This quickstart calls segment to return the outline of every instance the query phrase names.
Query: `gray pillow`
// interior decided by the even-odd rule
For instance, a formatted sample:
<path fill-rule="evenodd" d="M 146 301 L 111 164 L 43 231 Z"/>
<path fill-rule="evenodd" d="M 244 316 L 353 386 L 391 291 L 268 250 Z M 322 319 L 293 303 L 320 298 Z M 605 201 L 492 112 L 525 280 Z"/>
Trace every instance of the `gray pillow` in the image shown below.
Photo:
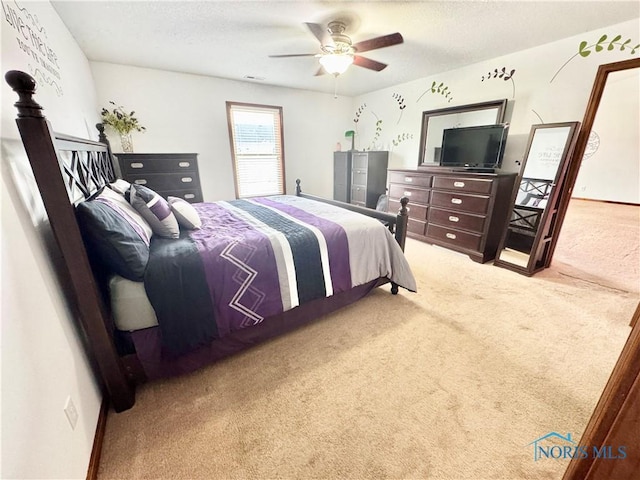
<path fill-rule="evenodd" d="M 154 191 L 142 185 L 132 184 L 130 191 L 129 200 L 131 204 L 149 224 L 154 234 L 166 238 L 179 238 L 179 225 L 167 201 Z"/>
<path fill-rule="evenodd" d="M 99 198 L 80 203 L 76 208 L 78 222 L 88 249 L 92 257 L 102 264 L 111 272 L 133 281 L 142 281 L 144 276 L 149 256 L 149 239 L 133 218 L 115 205 Z"/>
<path fill-rule="evenodd" d="M 201 220 L 195 208 L 188 202 L 182 198 L 169 196 L 167 200 L 180 226 L 187 229 L 191 230 L 200 228 L 202 224 Z"/>

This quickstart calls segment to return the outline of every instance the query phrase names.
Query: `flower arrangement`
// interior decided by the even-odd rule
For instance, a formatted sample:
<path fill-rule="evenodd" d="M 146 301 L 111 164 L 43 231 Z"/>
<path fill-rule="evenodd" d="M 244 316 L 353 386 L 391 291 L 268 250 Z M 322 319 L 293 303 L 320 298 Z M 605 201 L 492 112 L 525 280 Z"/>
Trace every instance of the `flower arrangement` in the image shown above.
<path fill-rule="evenodd" d="M 120 134 L 128 134 L 135 130 L 141 132 L 146 131 L 145 127 L 140 125 L 138 119 L 134 116 L 135 112 L 134 110 L 127 114 L 123 107 L 117 105 L 112 101 L 108 102 L 114 106 L 112 110 L 102 109 L 101 114 L 103 123 L 110 126 Z"/>
<path fill-rule="evenodd" d="M 102 122 L 112 128 L 120 134 L 123 150 L 126 152 L 133 152 L 133 147 L 130 133 L 133 131 L 143 132 L 147 129 L 144 126 L 140 125 L 139 121 L 135 116 L 135 111 L 127 113 L 122 106 L 118 106 L 114 101 L 108 101 L 114 107 L 110 110 L 103 108 L 101 112 Z"/>

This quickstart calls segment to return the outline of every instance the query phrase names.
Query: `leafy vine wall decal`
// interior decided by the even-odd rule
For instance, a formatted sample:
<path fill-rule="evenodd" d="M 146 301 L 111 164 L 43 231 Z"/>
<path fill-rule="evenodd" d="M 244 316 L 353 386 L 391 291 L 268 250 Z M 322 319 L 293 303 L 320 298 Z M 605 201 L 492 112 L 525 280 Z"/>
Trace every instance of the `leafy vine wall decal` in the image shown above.
<path fill-rule="evenodd" d="M 398 119 L 397 124 L 399 124 L 402 117 L 402 115 L 406 106 L 404 98 L 399 94 L 397 93 L 393 93 L 392 96 L 396 101 L 398 104 L 400 111 L 400 115 Z"/>
<path fill-rule="evenodd" d="M 409 133 L 401 133 L 403 134 L 398 134 L 396 138 L 392 139 L 392 142 L 394 146 L 398 146 L 401 142 L 413 138 L 413 134 Z"/>
<path fill-rule="evenodd" d="M 381 135 L 382 131 L 382 121 L 375 112 L 371 111 L 371 114 L 375 117 L 376 121 L 375 126 L 375 132 L 373 137 L 366 150 L 376 150 L 378 147 L 377 142 Z"/>
<path fill-rule="evenodd" d="M 534 110 L 532 108 L 532 112 L 540 119 L 540 123 L 544 124 L 545 123 L 541 116 Z"/>
<path fill-rule="evenodd" d="M 453 100 L 449 87 L 444 85 L 444 81 L 439 84 L 435 81 L 433 82 L 429 89 L 428 89 L 420 95 L 416 101 L 416 103 L 419 102 L 422 97 L 428 92 L 440 94 L 447 98 L 447 101 L 450 102 Z"/>
<path fill-rule="evenodd" d="M 630 48 L 630 54 L 634 56 L 636 52 L 640 47 L 640 42 L 633 47 L 629 47 L 633 40 L 627 39 L 621 43 L 622 35 L 617 35 L 610 40 L 608 40 L 608 36 L 604 33 L 596 43 L 590 45 L 588 41 L 583 41 L 579 44 L 577 53 L 576 53 L 567 60 L 553 76 L 550 81 L 551 84 L 563 68 L 572 60 L 578 56 L 585 58 L 595 52 L 611 51 L 618 47 L 619 51 L 624 51 Z"/>
<path fill-rule="evenodd" d="M 485 75 L 482 76 L 481 80 L 483 83 L 485 79 L 489 80 L 490 79 L 501 79 L 505 81 L 511 80 L 512 84 L 512 97 L 515 98 L 515 83 L 513 77 L 516 71 L 515 69 L 511 69 L 511 71 L 507 74 L 506 67 L 502 67 L 502 70 L 494 69 L 492 73 L 491 71 Z"/>

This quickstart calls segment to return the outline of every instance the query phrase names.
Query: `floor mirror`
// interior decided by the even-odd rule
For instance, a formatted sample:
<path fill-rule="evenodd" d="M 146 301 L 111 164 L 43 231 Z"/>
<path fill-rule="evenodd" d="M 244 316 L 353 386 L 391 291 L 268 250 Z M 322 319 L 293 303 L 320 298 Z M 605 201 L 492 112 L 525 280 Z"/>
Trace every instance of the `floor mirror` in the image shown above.
<path fill-rule="evenodd" d="M 511 215 L 506 229 L 502 237 L 494 264 L 529 276 L 546 267 L 551 243 L 556 231 L 557 217 L 560 195 L 577 138 L 580 122 L 566 122 L 562 123 L 542 124 L 532 126 L 521 169 L 521 173 L 512 202 Z"/>

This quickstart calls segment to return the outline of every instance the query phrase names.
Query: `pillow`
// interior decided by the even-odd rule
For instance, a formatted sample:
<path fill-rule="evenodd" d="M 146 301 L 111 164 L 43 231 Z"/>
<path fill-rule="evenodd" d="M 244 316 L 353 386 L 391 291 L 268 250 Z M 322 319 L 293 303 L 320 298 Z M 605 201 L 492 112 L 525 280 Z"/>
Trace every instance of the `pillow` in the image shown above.
<path fill-rule="evenodd" d="M 114 191 L 122 195 L 126 195 L 124 194 L 130 189 L 131 183 L 125 180 L 121 179 L 118 179 L 114 182 L 109 184 L 109 187 Z"/>
<path fill-rule="evenodd" d="M 153 233 L 166 238 L 178 238 L 180 233 L 178 223 L 167 201 L 154 191 L 142 185 L 132 184 L 130 189 L 129 200 L 131 204 L 151 226 Z"/>
<path fill-rule="evenodd" d="M 139 232 L 143 239 L 148 245 L 153 233 L 151 226 L 147 222 L 130 204 L 123 195 L 119 194 L 108 188 L 104 188 L 96 198 L 94 199 L 108 204 L 117 211 L 129 221 L 134 229 Z"/>
<path fill-rule="evenodd" d="M 201 220 L 195 208 L 188 202 L 182 198 L 169 196 L 167 200 L 180 226 L 186 229 L 190 229 L 191 230 L 200 228 L 202 224 Z"/>
<path fill-rule="evenodd" d="M 97 256 L 99 261 L 112 272 L 133 281 L 142 281 L 149 257 L 149 237 L 143 239 L 144 235 L 135 222 L 123 215 L 123 211 L 106 202 L 96 199 L 79 203 L 76 209 L 79 224 L 88 248 Z"/>

